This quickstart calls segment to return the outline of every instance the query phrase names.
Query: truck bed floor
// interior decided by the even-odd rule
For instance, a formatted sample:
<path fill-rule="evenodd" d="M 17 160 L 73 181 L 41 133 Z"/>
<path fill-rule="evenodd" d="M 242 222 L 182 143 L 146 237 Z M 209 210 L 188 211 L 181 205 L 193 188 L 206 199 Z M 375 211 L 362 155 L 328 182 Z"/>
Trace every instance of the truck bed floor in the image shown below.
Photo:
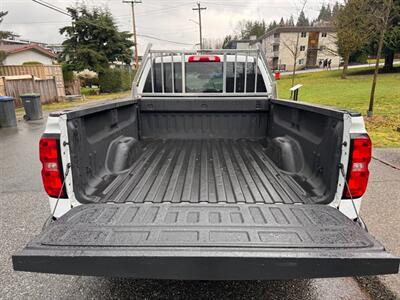
<path fill-rule="evenodd" d="M 265 153 L 266 140 L 260 139 L 239 139 L 175 140 L 169 139 L 167 140 L 145 140 L 140 142 L 143 149 L 142 153 L 129 172 L 123 174 L 117 177 L 104 191 L 100 202 L 133 202 L 137 203 L 146 202 L 160 203 L 164 202 L 179 203 L 183 202 L 202 203 L 301 203 L 305 192 L 289 177 L 279 171 Z"/>

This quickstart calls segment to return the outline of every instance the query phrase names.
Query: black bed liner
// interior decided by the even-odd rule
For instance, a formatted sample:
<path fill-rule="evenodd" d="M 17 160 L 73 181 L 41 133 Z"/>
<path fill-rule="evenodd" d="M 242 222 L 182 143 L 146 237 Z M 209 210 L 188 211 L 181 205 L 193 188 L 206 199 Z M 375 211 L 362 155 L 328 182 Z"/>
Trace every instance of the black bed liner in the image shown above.
<path fill-rule="evenodd" d="M 149 99 L 140 102 L 128 101 L 66 112 L 74 195 L 83 205 L 74 208 L 47 227 L 21 251 L 12 257 L 14 270 L 62 274 L 164 279 L 228 280 L 233 279 L 281 279 L 369 275 L 397 273 L 399 269 L 399 259 L 385 251 L 384 247 L 356 223 L 344 216 L 339 210 L 320 203 L 330 203 L 337 192 L 344 131 L 344 112 L 296 103 L 266 99 L 202 99 L 181 99 L 171 102 L 167 99 Z"/>
<path fill-rule="evenodd" d="M 141 141 L 143 152 L 129 173 L 121 175 L 112 182 L 104 192 L 101 202 L 169 202 L 178 203 L 182 202 L 235 203 L 301 203 L 307 200 L 307 193 L 290 177 L 281 172 L 267 156 L 264 150 L 268 142 L 264 139 L 222 139 L 180 140 L 169 139 L 165 140 L 148 140 Z"/>
<path fill-rule="evenodd" d="M 335 209 L 324 205 L 268 204 L 183 204 L 163 203 L 159 204 L 145 203 L 138 204 L 124 203 L 120 204 L 93 204 L 76 207 L 47 228 L 20 252 L 13 256 L 14 269 L 22 271 L 105 276 L 120 276 L 137 278 L 180 279 L 278 279 L 324 277 L 398 273 L 399 259 L 385 252 L 384 248 L 370 235 Z"/>
<path fill-rule="evenodd" d="M 218 247 L 239 246 L 249 248 L 281 248 L 285 247 L 294 248 L 365 248 L 373 246 L 373 242 L 365 238 L 367 234 L 357 229 L 351 221 L 332 208 L 319 205 L 233 205 L 209 204 L 205 205 L 165 204 L 119 205 L 103 204 L 95 205 L 80 206 L 74 213 L 60 220 L 45 233 L 40 241 L 41 245 L 56 246 L 80 246 L 84 247 L 97 246 L 129 247 L 152 246 L 190 247 L 194 246 L 205 247 L 209 246 Z M 351 223 L 351 231 L 347 226 Z"/>

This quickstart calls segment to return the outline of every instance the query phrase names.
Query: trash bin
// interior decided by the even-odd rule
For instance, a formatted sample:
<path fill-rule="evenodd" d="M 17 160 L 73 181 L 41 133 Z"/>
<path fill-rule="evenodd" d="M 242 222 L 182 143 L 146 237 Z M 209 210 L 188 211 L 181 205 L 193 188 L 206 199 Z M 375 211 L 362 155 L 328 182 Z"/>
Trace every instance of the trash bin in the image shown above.
<path fill-rule="evenodd" d="M 13 97 L 5 96 L 0 96 L 0 127 L 16 127 L 17 125 L 16 115 L 15 110 L 14 99 Z"/>
<path fill-rule="evenodd" d="M 40 98 L 40 94 L 30 93 L 28 94 L 24 94 L 20 95 L 21 100 L 22 100 L 25 111 L 24 119 L 27 120 L 38 120 L 43 118 Z"/>

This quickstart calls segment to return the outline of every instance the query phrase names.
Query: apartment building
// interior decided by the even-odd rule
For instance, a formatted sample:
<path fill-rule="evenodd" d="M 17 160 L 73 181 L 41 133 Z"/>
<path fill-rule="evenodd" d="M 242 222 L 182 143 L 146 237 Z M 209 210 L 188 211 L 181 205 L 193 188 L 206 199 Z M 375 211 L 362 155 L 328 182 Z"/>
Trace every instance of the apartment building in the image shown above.
<path fill-rule="evenodd" d="M 289 71 L 293 70 L 294 66 L 294 54 L 296 49 L 297 39 L 299 39 L 296 63 L 296 69 L 316 68 L 323 67 L 323 61 L 327 59 L 331 61 L 331 68 L 338 68 L 340 64 L 341 59 L 337 52 L 336 35 L 333 28 L 325 26 L 320 27 L 312 26 L 302 26 L 298 27 L 279 27 L 267 32 L 253 43 L 253 46 L 258 43 L 266 54 L 270 69 L 277 69 Z"/>

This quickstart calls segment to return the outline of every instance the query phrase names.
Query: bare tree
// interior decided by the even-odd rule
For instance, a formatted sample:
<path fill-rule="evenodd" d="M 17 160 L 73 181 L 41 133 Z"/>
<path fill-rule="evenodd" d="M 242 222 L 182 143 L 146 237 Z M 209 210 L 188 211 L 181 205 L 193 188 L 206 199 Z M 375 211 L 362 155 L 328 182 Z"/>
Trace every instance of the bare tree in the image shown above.
<path fill-rule="evenodd" d="M 209 38 L 205 38 L 203 41 L 203 48 L 206 49 L 222 49 L 222 48 L 224 41 L 221 39 L 216 38 L 216 39 Z"/>
<path fill-rule="evenodd" d="M 293 59 L 293 68 L 291 80 L 291 86 L 293 87 L 295 84 L 295 80 L 297 64 L 297 61 L 299 57 L 299 48 L 300 32 L 297 32 L 296 38 L 294 40 L 290 40 L 290 39 L 286 41 L 282 40 L 282 43 L 287 50 L 288 50 L 291 55 Z M 302 7 L 298 15 L 297 20 L 301 14 L 304 14 L 304 10 L 307 3 L 307 0 L 303 0 L 302 3 Z"/>
<path fill-rule="evenodd" d="M 291 79 L 291 86 L 293 87 L 295 84 L 295 80 L 297 65 L 297 61 L 299 57 L 299 45 L 300 33 L 297 33 L 295 38 L 291 39 L 291 37 L 281 41 L 284 47 L 288 50 L 290 54 L 293 59 L 293 69 Z"/>
<path fill-rule="evenodd" d="M 322 46 L 317 50 L 321 53 L 325 54 L 325 55 L 341 57 L 339 51 L 337 47 L 329 47 L 325 45 L 322 48 Z M 327 38 L 325 44 L 332 45 L 336 44 L 337 42 L 337 36 L 335 32 L 330 32 L 332 33 L 327 33 Z"/>
<path fill-rule="evenodd" d="M 377 28 L 380 28 L 380 34 L 377 53 L 374 73 L 372 85 L 371 90 L 369 107 L 368 112 L 368 117 L 373 117 L 373 112 L 375 96 L 376 88 L 378 77 L 380 63 L 380 59 L 382 55 L 382 51 L 384 43 L 385 34 L 388 26 L 390 16 L 393 6 L 393 0 L 382 0 L 382 3 L 380 3 L 383 7 L 377 9 L 374 16 L 377 22 L 376 24 Z"/>

